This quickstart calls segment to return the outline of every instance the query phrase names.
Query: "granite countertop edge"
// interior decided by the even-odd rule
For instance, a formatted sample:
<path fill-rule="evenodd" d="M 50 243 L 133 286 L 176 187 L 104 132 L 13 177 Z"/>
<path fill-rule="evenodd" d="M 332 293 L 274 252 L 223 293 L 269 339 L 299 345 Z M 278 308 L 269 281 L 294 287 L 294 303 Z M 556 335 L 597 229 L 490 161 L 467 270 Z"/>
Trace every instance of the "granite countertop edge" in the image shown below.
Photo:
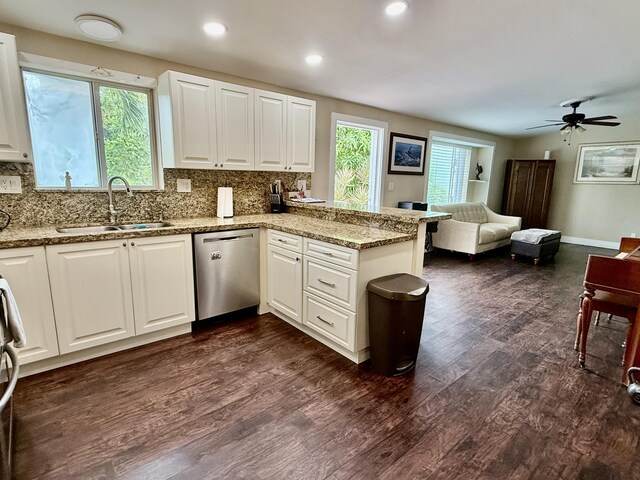
<path fill-rule="evenodd" d="M 21 227 L 9 227 L 0 233 L 0 249 L 63 244 L 110 240 L 115 240 L 207 232 L 264 227 L 359 250 L 414 240 L 416 235 L 390 231 L 376 228 L 336 222 L 298 215 L 288 214 L 257 214 L 237 216 L 225 220 L 212 217 L 185 219 L 169 219 L 170 226 L 157 229 L 111 231 L 91 234 L 83 233 L 74 234 L 68 233 L 63 234 L 56 231 L 57 226 Z"/>

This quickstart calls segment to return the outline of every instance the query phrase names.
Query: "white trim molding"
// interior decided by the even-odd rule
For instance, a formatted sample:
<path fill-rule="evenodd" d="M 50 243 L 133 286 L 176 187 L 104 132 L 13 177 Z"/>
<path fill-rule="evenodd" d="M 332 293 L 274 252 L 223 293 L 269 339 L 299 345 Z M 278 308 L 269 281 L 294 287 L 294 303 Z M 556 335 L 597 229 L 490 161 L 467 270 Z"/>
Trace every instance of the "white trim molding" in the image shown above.
<path fill-rule="evenodd" d="M 597 240 L 578 237 L 566 236 L 561 236 L 561 242 L 565 243 L 589 246 L 610 249 L 614 250 L 618 250 L 619 246 L 619 242 L 606 241 L 602 240 Z"/>

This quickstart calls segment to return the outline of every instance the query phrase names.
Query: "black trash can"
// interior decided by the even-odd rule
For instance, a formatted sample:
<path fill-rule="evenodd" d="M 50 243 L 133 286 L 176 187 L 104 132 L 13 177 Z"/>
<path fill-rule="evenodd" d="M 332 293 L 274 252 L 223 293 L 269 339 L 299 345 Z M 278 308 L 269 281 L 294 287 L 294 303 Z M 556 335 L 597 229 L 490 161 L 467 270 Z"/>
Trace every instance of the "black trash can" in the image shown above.
<path fill-rule="evenodd" d="M 429 283 L 421 278 L 405 273 L 401 273 L 378 278 L 370 281 L 367 286 L 368 294 L 368 312 L 371 367 L 377 373 L 388 376 L 400 375 L 410 371 L 415 367 L 422 329 L 426 296 L 429 290 Z"/>

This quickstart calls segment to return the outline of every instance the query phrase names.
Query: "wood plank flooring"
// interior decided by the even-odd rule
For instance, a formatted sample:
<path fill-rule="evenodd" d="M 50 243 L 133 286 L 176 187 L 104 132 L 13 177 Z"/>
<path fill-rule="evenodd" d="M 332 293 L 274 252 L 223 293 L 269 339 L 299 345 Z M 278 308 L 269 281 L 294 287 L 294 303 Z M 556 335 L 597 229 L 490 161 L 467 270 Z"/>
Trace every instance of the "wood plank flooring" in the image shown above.
<path fill-rule="evenodd" d="M 426 265 L 423 276 L 431 283 L 417 368 L 411 375 L 387 379 L 355 365 L 271 315 L 249 318 L 20 380 L 15 394 L 17 433 L 14 471 L 17 479 L 74 478 L 189 479 L 212 478 L 291 479 L 617 479 L 640 479 L 640 412 L 618 383 L 625 327 L 618 318 L 591 328 L 586 372 L 577 368 L 577 354 L 572 350 L 578 301 L 587 254 L 607 251 L 563 244 L 554 262 L 536 267 L 525 261 L 512 262 L 506 250 L 481 256 L 472 264 L 463 256 L 438 252 Z"/>

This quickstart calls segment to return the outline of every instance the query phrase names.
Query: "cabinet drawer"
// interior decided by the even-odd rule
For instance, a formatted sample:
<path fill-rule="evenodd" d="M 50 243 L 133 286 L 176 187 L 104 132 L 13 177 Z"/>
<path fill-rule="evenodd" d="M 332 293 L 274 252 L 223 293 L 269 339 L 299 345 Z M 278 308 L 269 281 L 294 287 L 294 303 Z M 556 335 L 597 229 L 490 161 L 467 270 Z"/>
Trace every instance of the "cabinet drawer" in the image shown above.
<path fill-rule="evenodd" d="M 304 289 L 336 304 L 355 312 L 356 302 L 357 272 L 325 262 L 312 257 L 304 256 Z"/>
<path fill-rule="evenodd" d="M 353 249 L 315 240 L 304 238 L 304 254 L 338 265 L 354 269 L 358 269 L 358 251 Z"/>
<path fill-rule="evenodd" d="M 303 240 L 301 236 L 295 235 L 290 234 L 273 230 L 268 230 L 268 243 L 272 245 L 278 246 L 298 253 L 302 253 Z"/>
<path fill-rule="evenodd" d="M 304 319 L 303 323 L 309 328 L 323 335 L 336 343 L 353 351 L 354 345 L 354 336 L 355 314 L 342 309 L 304 291 Z"/>

